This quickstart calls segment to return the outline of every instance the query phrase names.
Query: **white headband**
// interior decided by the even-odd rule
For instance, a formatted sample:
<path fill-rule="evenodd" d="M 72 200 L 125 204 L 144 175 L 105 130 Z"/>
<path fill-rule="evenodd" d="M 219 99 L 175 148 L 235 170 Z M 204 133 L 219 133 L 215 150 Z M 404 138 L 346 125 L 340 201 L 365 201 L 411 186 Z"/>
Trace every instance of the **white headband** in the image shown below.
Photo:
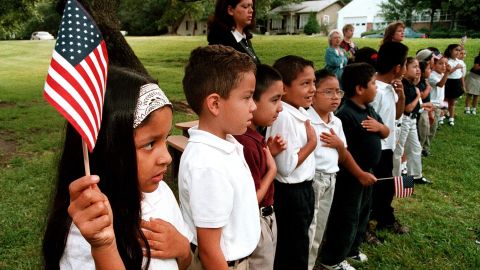
<path fill-rule="evenodd" d="M 164 93 L 159 87 L 158 85 L 153 83 L 148 84 L 144 85 L 140 88 L 139 98 L 138 99 L 134 116 L 133 128 L 138 127 L 145 119 L 148 115 L 154 111 L 167 105 L 171 106 L 172 105 Z"/>

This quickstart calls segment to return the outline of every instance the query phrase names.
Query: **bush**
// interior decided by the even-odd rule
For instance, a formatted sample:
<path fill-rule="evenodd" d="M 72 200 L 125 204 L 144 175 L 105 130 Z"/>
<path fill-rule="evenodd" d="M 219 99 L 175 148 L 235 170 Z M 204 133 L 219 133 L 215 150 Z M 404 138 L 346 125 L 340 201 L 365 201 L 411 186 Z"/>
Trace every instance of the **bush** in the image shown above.
<path fill-rule="evenodd" d="M 307 24 L 304 27 L 304 33 L 308 35 L 316 34 L 320 32 L 320 26 L 316 18 L 315 13 L 311 13 L 309 16 Z"/>
<path fill-rule="evenodd" d="M 364 35 L 377 34 L 382 33 L 385 31 L 383 30 L 372 30 L 364 32 L 361 33 L 361 37 L 366 36 Z"/>

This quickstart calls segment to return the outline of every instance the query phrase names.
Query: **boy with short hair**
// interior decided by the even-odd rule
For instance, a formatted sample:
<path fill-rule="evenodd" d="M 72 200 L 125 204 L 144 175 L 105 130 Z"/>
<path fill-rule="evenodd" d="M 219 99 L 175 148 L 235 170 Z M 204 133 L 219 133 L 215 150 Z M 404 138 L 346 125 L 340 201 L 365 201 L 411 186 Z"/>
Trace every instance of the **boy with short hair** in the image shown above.
<path fill-rule="evenodd" d="M 382 150 L 380 163 L 372 169 L 374 174 L 377 178 L 393 177 L 393 152 L 396 142 L 396 138 L 395 129 L 397 125 L 396 120 L 400 118 L 403 114 L 405 103 L 405 96 L 401 79 L 406 70 L 406 63 L 408 47 L 399 42 L 387 42 L 382 44 L 379 50 L 377 60 L 377 78 L 376 82 L 377 90 L 374 101 L 370 104 L 381 117 L 385 124 L 390 130 L 390 135 L 382 140 Z M 394 186 L 391 181 L 380 181 L 373 186 L 371 216 L 372 224 L 376 223 L 377 228 L 386 228 L 391 230 L 395 233 L 404 233 L 408 232 L 408 228 L 401 225 L 394 215 L 394 209 L 392 205 L 394 194 Z M 376 237 L 375 226 L 371 225 L 366 237 L 367 242 L 373 244 L 381 244 L 380 240 Z"/>
<path fill-rule="evenodd" d="M 286 150 L 276 156 L 277 173 L 274 183 L 275 191 L 274 195 L 278 232 L 277 248 L 274 265 L 274 269 L 293 269 L 306 270 L 308 266 L 309 243 L 308 230 L 313 217 L 314 197 L 312 182 L 315 171 L 315 159 L 313 154 L 317 141 L 315 132 L 309 121 L 309 116 L 305 109 L 311 105 L 315 89 L 315 79 L 313 62 L 297 56 L 288 55 L 277 60 L 273 66 L 282 75 L 285 92 L 282 103 L 283 110 L 271 127 L 267 128 L 266 137 L 282 135 L 287 143 Z"/>
<path fill-rule="evenodd" d="M 309 270 L 313 269 L 316 261 L 319 248 L 321 244 L 334 194 L 336 179 L 336 174 L 339 170 L 339 162 L 356 177 L 362 181 L 368 181 L 376 178 L 369 173 L 363 172 L 353 159 L 351 155 L 346 148 L 346 140 L 341 120 L 333 114 L 339 106 L 344 93 L 340 88 L 339 82 L 334 74 L 325 69 L 315 71 L 316 83 L 316 91 L 314 97 L 312 106 L 308 111 L 311 121 L 311 123 L 320 139 L 314 151 L 315 159 L 315 176 L 313 181 L 313 185 L 315 196 L 315 207 L 313 220 L 311 224 L 309 233 L 310 239 Z"/>
<path fill-rule="evenodd" d="M 320 255 L 321 263 L 324 268 L 330 270 L 355 270 L 346 260 L 348 257 L 361 262 L 366 261 L 366 256 L 360 252 L 359 247 L 364 238 L 369 216 L 371 197 L 371 185 L 376 182 L 376 178 L 359 179 L 342 165 L 338 173 L 332 205 L 325 235 L 325 242 Z M 342 84 L 347 98 L 336 114 L 341 121 L 345 134 L 349 152 L 363 171 L 368 171 L 378 164 L 381 156 L 381 139 L 386 138 L 389 133 L 388 127 L 382 124 L 381 118 L 369 104 L 374 99 L 376 92 L 375 77 L 375 70 L 371 65 L 364 63 L 357 63 L 346 66 L 342 78 Z"/>
<path fill-rule="evenodd" d="M 435 120 L 430 127 L 430 131 L 428 140 L 430 144 L 435 136 L 439 124 L 443 124 L 442 107 L 444 102 L 445 96 L 445 85 L 448 78 L 451 72 L 451 68 L 448 64 L 448 59 L 440 55 L 440 59 L 434 59 L 434 63 L 432 69 L 428 82 L 432 88 L 431 91 L 431 102 L 433 106 L 434 112 L 434 116 Z"/>
<path fill-rule="evenodd" d="M 249 166 L 255 185 L 257 198 L 260 210 L 261 234 L 259 243 L 249 258 L 249 270 L 256 270 L 273 269 L 277 238 L 277 225 L 273 206 L 274 202 L 274 194 L 273 181 L 276 175 L 277 170 L 274 158 L 278 153 L 284 150 L 286 146 L 281 136 L 269 137 L 266 142 L 265 138 L 259 131 L 271 126 L 282 110 L 281 98 L 283 94 L 283 88 L 282 77 L 276 70 L 269 66 L 264 64 L 257 65 L 255 93 L 252 95 L 258 110 L 253 111 L 253 118 L 246 132 L 242 135 L 233 136 L 244 146 L 243 150 L 246 161 Z"/>
<path fill-rule="evenodd" d="M 179 184 L 179 194 L 182 212 L 186 222 L 194 233 L 192 249 L 195 253 L 192 269 L 234 269 L 248 269 L 248 257 L 256 247 L 260 234 L 259 212 L 253 179 L 243 154 L 243 148 L 231 134 L 238 135 L 243 134 L 251 123 L 252 113 L 256 108 L 252 98 L 255 86 L 255 63 L 246 55 L 238 52 L 231 48 L 219 45 L 213 45 L 193 50 L 186 68 L 183 83 L 184 93 L 189 104 L 199 117 L 199 125 L 188 130 L 190 137 L 181 159 L 178 178 Z"/>

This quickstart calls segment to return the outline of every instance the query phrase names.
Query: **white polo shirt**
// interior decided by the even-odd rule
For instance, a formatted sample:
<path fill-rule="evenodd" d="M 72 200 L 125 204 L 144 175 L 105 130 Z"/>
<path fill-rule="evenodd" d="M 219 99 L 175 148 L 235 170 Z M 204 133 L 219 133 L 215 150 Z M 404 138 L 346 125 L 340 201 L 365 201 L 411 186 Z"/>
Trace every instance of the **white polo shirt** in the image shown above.
<path fill-rule="evenodd" d="M 377 92 L 374 100 L 370 104 L 379 115 L 382 119 L 385 125 L 389 128 L 390 132 L 388 137 L 381 140 L 382 150 L 393 149 L 395 148 L 395 129 L 396 107 L 396 103 L 398 100 L 398 96 L 394 89 L 392 85 L 376 79 Z"/>
<path fill-rule="evenodd" d="M 463 77 L 464 76 L 463 71 L 463 66 L 462 68 L 456 69 L 453 73 L 449 74 L 448 79 L 459 79 Z M 455 68 L 458 64 L 462 65 L 463 60 L 449 58 L 447 63 L 452 67 L 450 68 Z"/>
<path fill-rule="evenodd" d="M 307 142 L 305 123 L 309 118 L 307 111 L 303 108 L 298 109 L 285 102 L 282 102 L 283 110 L 274 122 L 271 127 L 267 128 L 266 134 L 266 138 L 279 134 L 287 141 L 287 149 L 279 153 L 275 158 L 277 169 L 276 179 L 282 183 L 291 184 L 301 183 L 308 180 L 312 180 L 315 174 L 315 158 L 313 152 L 307 157 L 301 165 L 297 167 L 298 159 L 298 154 L 300 150 Z"/>
<path fill-rule="evenodd" d="M 432 88 L 430 94 L 430 99 L 432 104 L 439 107 L 444 100 L 445 98 L 445 84 L 442 88 L 437 85 L 441 80 L 443 76 L 444 75 L 436 72 L 437 71 L 432 71 L 430 76 L 429 79 L 429 83 Z"/>
<path fill-rule="evenodd" d="M 224 140 L 208 132 L 199 129 L 196 125 L 188 130 L 190 137 L 180 162 L 178 179 L 181 210 L 184 218 L 194 235 L 192 243 L 198 245 L 196 228 L 222 228 L 220 246 L 226 261 L 241 259 L 251 254 L 257 245 L 260 237 L 260 225 L 258 203 L 253 179 L 247 163 L 244 158 L 243 147 L 231 134 Z"/>
<path fill-rule="evenodd" d="M 143 193 L 144 197 L 141 204 L 142 210 L 142 219 L 147 220 L 151 217 L 161 219 L 170 223 L 184 236 L 190 241 L 192 238 L 192 234 L 183 219 L 177 202 L 172 192 L 166 183 L 162 181 L 157 189 L 151 193 Z M 90 245 L 81 234 L 78 228 L 72 223 L 64 252 L 60 261 L 60 269 L 69 269 L 73 270 L 78 269 L 86 270 L 95 269 L 95 264 L 91 253 L 91 249 Z M 149 269 L 156 270 L 179 270 L 176 259 L 161 259 L 151 258 Z M 147 262 L 144 257 L 144 264 Z"/>
<path fill-rule="evenodd" d="M 315 161 L 315 170 L 324 173 L 335 173 L 339 171 L 338 163 L 339 159 L 339 155 L 337 149 L 325 146 L 323 144 L 319 137 L 323 132 L 330 133 L 332 128 L 335 133 L 343 142 L 345 147 L 347 147 L 345 135 L 343 129 L 341 120 L 332 113 L 334 112 L 330 112 L 329 117 L 330 122 L 325 123 L 312 106 L 311 108 L 307 110 L 311 119 L 311 123 L 315 130 L 317 135 L 317 145 L 314 151 Z"/>

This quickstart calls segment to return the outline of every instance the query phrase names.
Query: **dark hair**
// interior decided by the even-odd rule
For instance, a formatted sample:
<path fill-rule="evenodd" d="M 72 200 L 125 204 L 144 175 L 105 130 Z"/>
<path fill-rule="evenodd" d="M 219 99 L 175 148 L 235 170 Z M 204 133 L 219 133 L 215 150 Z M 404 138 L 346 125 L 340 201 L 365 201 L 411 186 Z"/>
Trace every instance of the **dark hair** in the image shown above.
<path fill-rule="evenodd" d="M 356 95 L 356 87 L 360 86 L 364 88 L 368 88 L 368 84 L 376 72 L 374 67 L 367 63 L 356 63 L 347 65 L 344 69 L 341 80 L 342 82 L 341 84 L 346 96 L 348 97 L 352 97 Z"/>
<path fill-rule="evenodd" d="M 388 25 L 384 32 L 384 37 L 382 43 L 389 42 L 393 41 L 393 37 L 398 27 L 401 27 L 405 29 L 405 25 L 403 22 L 399 21 L 395 22 L 393 22 Z"/>
<path fill-rule="evenodd" d="M 259 64 L 261 65 L 257 65 L 256 78 L 256 83 L 255 90 L 253 96 L 254 101 L 259 101 L 262 95 L 274 82 L 278 81 L 282 81 L 282 77 L 279 72 L 270 66 L 265 64 Z"/>
<path fill-rule="evenodd" d="M 406 65 L 410 64 L 414 62 L 415 60 L 419 61 L 414 57 L 407 57 L 406 61 Z"/>
<path fill-rule="evenodd" d="M 188 62 L 185 68 L 185 72 L 183 80 L 183 89 L 188 103 L 194 112 L 199 116 L 202 110 L 202 105 L 206 97 L 213 93 L 217 93 L 223 98 L 228 98 L 231 90 L 239 83 L 245 73 L 250 72 L 256 73 L 256 66 L 251 57 L 244 53 L 239 52 L 230 47 L 221 45 L 210 45 L 203 47 L 198 47 L 192 51 Z"/>
<path fill-rule="evenodd" d="M 386 42 L 380 46 L 377 59 L 376 67 L 379 74 L 385 74 L 389 72 L 398 65 L 403 65 L 406 61 L 408 50 L 407 46 L 399 42 Z"/>
<path fill-rule="evenodd" d="M 234 9 L 242 0 L 217 0 L 216 2 L 214 14 L 208 20 L 208 27 L 209 31 L 212 29 L 218 29 L 222 31 L 231 31 L 235 26 L 235 22 L 232 16 L 228 12 L 228 7 L 230 6 Z M 244 32 L 247 38 L 247 39 L 251 39 L 252 35 L 249 31 L 255 29 L 255 9 L 253 7 L 252 23 L 244 28 Z M 253 6 L 255 7 L 255 0 L 251 0 L 253 1 Z"/>
<path fill-rule="evenodd" d="M 425 61 L 419 61 L 419 67 L 421 71 L 422 75 L 424 73 L 426 69 L 429 65 L 429 63 Z"/>
<path fill-rule="evenodd" d="M 148 264 L 150 259 L 150 248 L 140 226 L 141 214 L 141 191 L 138 183 L 136 154 L 134 142 L 133 118 L 140 87 L 150 81 L 147 77 L 126 69 L 118 68 L 111 66 L 108 73 L 108 78 L 101 126 L 95 148 L 89 156 L 92 174 L 99 175 L 101 180 L 98 184 L 101 191 L 108 197 L 113 213 L 114 218 L 113 223 L 118 251 L 127 269 L 141 269 L 143 257 L 141 245 L 138 239 L 141 238 L 147 248 Z M 70 202 L 69 193 L 69 184 L 84 175 L 82 148 L 81 138 L 72 126 L 67 123 L 63 149 L 60 157 L 53 200 L 50 209 L 43 241 L 43 249 L 44 269 L 59 269 L 59 263 L 64 251 L 72 220 L 67 211 Z"/>
<path fill-rule="evenodd" d="M 374 49 L 370 47 L 364 47 L 362 48 L 357 50 L 355 54 L 355 63 L 363 63 L 361 62 L 367 63 L 375 67 L 376 67 L 376 64 L 378 56 L 378 52 Z"/>
<path fill-rule="evenodd" d="M 434 53 L 434 55 L 439 55 L 441 53 L 438 48 L 434 47 L 427 47 L 427 49 L 428 49 Z"/>
<path fill-rule="evenodd" d="M 343 34 L 345 34 L 346 31 L 352 29 L 350 30 L 354 30 L 354 26 L 351 24 L 346 24 L 342 29 Z"/>
<path fill-rule="evenodd" d="M 328 78 L 332 77 L 336 79 L 336 75 L 332 72 L 326 69 L 322 69 L 315 71 L 315 79 L 316 79 L 315 83 L 315 87 L 318 88 L 319 85 Z"/>
<path fill-rule="evenodd" d="M 459 44 L 452 44 L 448 45 L 448 46 L 444 52 L 444 56 L 447 58 L 451 58 L 451 51 L 457 47 L 461 47 L 460 46 Z"/>
<path fill-rule="evenodd" d="M 281 58 L 277 59 L 273 65 L 274 68 L 278 70 L 281 75 L 283 79 L 283 83 L 288 86 L 290 86 L 293 80 L 297 78 L 298 74 L 302 72 L 308 65 L 314 69 L 314 63 L 301 57 L 292 55 L 288 55 Z"/>

